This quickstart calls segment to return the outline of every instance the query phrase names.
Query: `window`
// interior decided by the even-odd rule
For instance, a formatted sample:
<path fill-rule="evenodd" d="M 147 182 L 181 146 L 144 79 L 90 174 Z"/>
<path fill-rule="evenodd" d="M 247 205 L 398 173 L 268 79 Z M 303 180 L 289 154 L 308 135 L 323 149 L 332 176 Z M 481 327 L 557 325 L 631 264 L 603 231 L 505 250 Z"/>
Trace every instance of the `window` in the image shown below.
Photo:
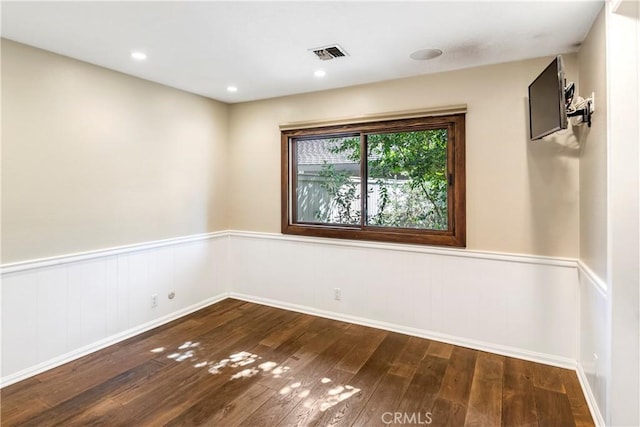
<path fill-rule="evenodd" d="M 465 181 L 464 114 L 448 115 L 282 131 L 282 233 L 289 234 L 367 240 L 374 240 L 465 247 Z"/>

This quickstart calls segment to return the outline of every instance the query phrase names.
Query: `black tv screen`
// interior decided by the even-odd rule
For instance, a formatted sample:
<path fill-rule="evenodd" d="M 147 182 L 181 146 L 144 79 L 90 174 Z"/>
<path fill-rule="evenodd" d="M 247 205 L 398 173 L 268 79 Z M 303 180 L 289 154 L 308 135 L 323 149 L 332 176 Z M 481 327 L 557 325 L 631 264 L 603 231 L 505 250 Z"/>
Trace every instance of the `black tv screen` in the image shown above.
<path fill-rule="evenodd" d="M 536 140 L 562 129 L 567 129 L 568 122 L 564 100 L 564 74 L 562 60 L 561 56 L 557 56 L 531 84 L 528 89 L 529 93 L 529 104 L 530 136 L 531 140 Z"/>

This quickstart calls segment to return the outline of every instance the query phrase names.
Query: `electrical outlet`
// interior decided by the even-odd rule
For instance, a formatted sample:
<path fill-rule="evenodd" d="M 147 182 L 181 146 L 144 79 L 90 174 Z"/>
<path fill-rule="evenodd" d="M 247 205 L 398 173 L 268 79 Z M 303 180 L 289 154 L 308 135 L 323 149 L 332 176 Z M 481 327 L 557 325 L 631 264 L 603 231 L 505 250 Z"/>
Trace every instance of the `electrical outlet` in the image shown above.
<path fill-rule="evenodd" d="M 341 300 L 341 289 L 339 288 L 334 288 L 334 300 L 339 301 Z"/>
<path fill-rule="evenodd" d="M 152 294 L 151 297 L 151 308 L 156 308 L 158 305 L 158 295 L 156 294 Z"/>

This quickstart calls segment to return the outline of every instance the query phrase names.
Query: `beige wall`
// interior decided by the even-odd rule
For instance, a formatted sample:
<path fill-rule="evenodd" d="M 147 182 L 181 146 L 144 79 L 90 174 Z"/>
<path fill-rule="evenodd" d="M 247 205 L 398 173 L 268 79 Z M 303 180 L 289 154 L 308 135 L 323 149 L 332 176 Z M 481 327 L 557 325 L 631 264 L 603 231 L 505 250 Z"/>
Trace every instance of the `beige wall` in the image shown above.
<path fill-rule="evenodd" d="M 528 141 L 526 99 L 528 85 L 551 59 L 542 58 L 242 104 L 227 105 L 9 41 L 2 40 L 2 263 L 13 262 L 224 229 L 275 232 L 280 231 L 280 123 L 319 120 L 467 103 L 467 242 L 470 249 L 577 258 L 579 251 L 578 145 L 571 131 L 533 144 Z M 576 55 L 564 55 L 569 76 L 577 75 Z"/>
<path fill-rule="evenodd" d="M 604 281 L 607 277 L 607 106 L 605 20 L 604 8 L 593 25 L 578 54 L 578 63 L 580 80 L 579 93 L 586 98 L 594 91 L 597 111 L 593 116 L 591 128 L 581 127 L 579 135 L 581 148 L 580 157 L 580 259 Z"/>
<path fill-rule="evenodd" d="M 300 121 L 309 121 L 467 103 L 467 245 L 470 249 L 569 257 L 577 257 L 579 248 L 578 151 L 577 140 L 571 131 L 534 143 L 529 143 L 526 102 L 528 84 L 551 62 L 549 57 L 391 81 L 348 88 L 232 105 L 230 109 L 230 225 L 232 229 L 271 232 L 280 232 L 280 143 L 279 124 Z M 575 55 L 564 55 L 569 77 L 577 75 Z"/>
<path fill-rule="evenodd" d="M 7 263 L 206 232 L 227 228 L 225 205 L 228 109 L 225 104 L 2 39 L 2 262 Z"/>

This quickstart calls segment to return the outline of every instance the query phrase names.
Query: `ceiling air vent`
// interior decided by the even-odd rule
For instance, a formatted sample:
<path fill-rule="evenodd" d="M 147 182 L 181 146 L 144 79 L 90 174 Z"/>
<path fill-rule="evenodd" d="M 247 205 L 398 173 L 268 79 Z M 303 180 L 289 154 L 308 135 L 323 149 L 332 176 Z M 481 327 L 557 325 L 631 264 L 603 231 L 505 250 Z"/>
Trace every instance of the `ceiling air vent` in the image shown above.
<path fill-rule="evenodd" d="M 311 49 L 311 50 L 319 59 L 324 61 L 346 56 L 347 56 L 347 52 L 338 45 L 325 46 L 327 47 Z"/>

